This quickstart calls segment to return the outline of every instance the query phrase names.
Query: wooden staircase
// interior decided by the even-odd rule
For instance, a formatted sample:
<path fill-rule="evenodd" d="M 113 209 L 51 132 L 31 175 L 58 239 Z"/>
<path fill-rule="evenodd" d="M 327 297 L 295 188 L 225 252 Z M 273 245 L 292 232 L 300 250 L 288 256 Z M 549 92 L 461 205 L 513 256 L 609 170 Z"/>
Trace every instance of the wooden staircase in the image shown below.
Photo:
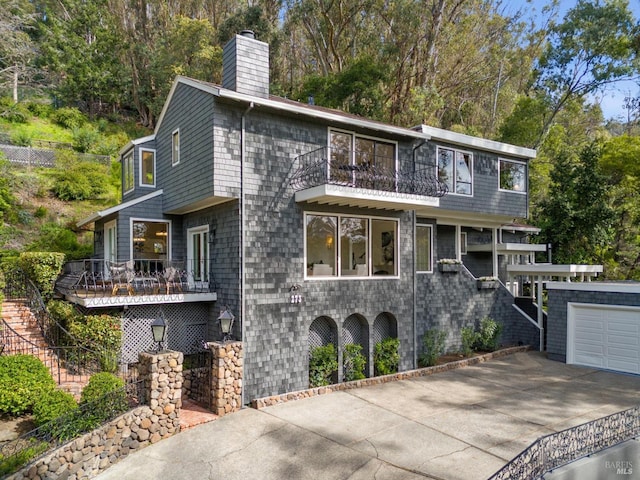
<path fill-rule="evenodd" d="M 83 388 L 89 380 L 89 375 L 82 375 L 72 374 L 60 365 L 60 360 L 53 350 L 49 349 L 46 341 L 42 334 L 35 317 L 26 303 L 19 301 L 3 301 L 2 306 L 2 319 L 19 337 L 19 341 L 12 345 L 4 345 L 3 354 L 28 354 L 38 357 L 49 369 L 53 378 L 61 389 L 71 393 L 78 398 Z"/>

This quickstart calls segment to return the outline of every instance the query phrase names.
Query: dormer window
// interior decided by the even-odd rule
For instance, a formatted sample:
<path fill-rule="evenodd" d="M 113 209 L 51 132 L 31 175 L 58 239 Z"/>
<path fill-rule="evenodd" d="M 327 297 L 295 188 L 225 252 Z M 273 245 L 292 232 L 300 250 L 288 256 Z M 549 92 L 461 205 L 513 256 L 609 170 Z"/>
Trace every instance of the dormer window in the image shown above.
<path fill-rule="evenodd" d="M 155 187 L 155 151 L 148 149 L 140 149 L 140 185 L 148 187 Z"/>

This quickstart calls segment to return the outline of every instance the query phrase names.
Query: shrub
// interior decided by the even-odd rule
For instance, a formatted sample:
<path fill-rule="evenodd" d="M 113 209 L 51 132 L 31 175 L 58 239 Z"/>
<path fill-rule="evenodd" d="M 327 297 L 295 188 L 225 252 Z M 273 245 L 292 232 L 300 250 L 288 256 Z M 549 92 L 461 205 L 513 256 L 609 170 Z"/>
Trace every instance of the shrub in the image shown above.
<path fill-rule="evenodd" d="M 375 344 L 374 351 L 374 368 L 376 376 L 395 373 L 398 371 L 399 359 L 399 347 L 400 343 L 398 338 L 389 337 Z"/>
<path fill-rule="evenodd" d="M 311 388 L 322 386 L 330 385 L 332 375 L 337 371 L 338 367 L 337 357 L 334 345 L 332 343 L 327 345 L 314 348 L 311 352 L 309 362 L 309 383 Z"/>
<path fill-rule="evenodd" d="M 66 201 L 94 199 L 109 191 L 110 177 L 109 167 L 92 162 L 78 161 L 74 154 L 64 153 L 59 153 L 56 159 L 56 170 L 51 174 L 54 180 L 52 190 L 55 196 Z"/>
<path fill-rule="evenodd" d="M 479 348 L 484 351 L 495 351 L 499 346 L 498 340 L 502 330 L 502 325 L 498 324 L 496 321 L 489 317 L 484 317 L 480 323 L 480 329 L 478 338 Z"/>
<path fill-rule="evenodd" d="M 44 103 L 36 101 L 28 101 L 25 105 L 28 110 L 34 115 L 40 118 L 48 118 L 53 114 L 54 110 L 51 104 L 47 103 Z"/>
<path fill-rule="evenodd" d="M 35 438 L 29 438 L 27 445 L 17 454 L 5 456 L 0 453 L 0 478 L 5 478 L 6 475 L 13 473 L 25 465 L 34 458 L 47 450 L 49 446 L 48 442 L 41 441 Z"/>
<path fill-rule="evenodd" d="M 462 351 L 465 356 L 470 356 L 473 352 L 478 342 L 479 335 L 475 330 L 473 326 L 466 326 L 461 329 L 462 345 Z"/>
<path fill-rule="evenodd" d="M 47 367 L 36 357 L 29 355 L 18 354 L 20 355 L 0 356 L 0 412 L 7 413 L 14 416 L 18 416 L 31 411 L 36 399 L 45 392 L 55 388 L 55 383 Z"/>
<path fill-rule="evenodd" d="M 67 261 L 87 258 L 91 256 L 93 249 L 93 245 L 86 243 L 80 243 L 78 240 L 78 235 L 69 229 L 54 223 L 47 222 L 41 226 L 38 238 L 31 243 L 25 248 L 29 251 L 53 251 L 63 253 Z"/>
<path fill-rule="evenodd" d="M 439 357 L 444 354 L 446 336 L 446 332 L 435 329 L 430 329 L 425 332 L 423 339 L 424 352 L 420 355 L 420 363 L 424 366 L 431 366 L 435 365 L 438 358 Z"/>
<path fill-rule="evenodd" d="M 52 300 L 47 303 L 47 309 L 52 319 L 65 328 L 69 329 L 71 324 L 77 321 L 82 321 L 84 316 L 76 309 L 72 303 L 60 300 Z"/>
<path fill-rule="evenodd" d="M 52 389 L 44 392 L 36 399 L 33 408 L 34 420 L 37 426 L 40 426 L 58 418 L 78 408 L 78 406 L 72 394 L 58 389 Z"/>
<path fill-rule="evenodd" d="M 33 214 L 34 217 L 40 219 L 45 218 L 48 212 L 47 208 L 43 206 L 38 206 L 40 207 L 37 207 Z"/>
<path fill-rule="evenodd" d="M 20 255 L 18 263 L 27 276 L 31 279 L 39 290 L 43 298 L 47 300 L 53 295 L 54 283 L 61 271 L 65 258 L 64 253 L 50 252 L 25 252 Z"/>
<path fill-rule="evenodd" d="M 102 314 L 101 315 L 73 316 L 68 327 L 69 332 L 76 340 L 78 345 L 86 348 L 90 350 L 100 350 L 106 358 L 117 357 L 121 347 L 122 335 L 120 318 L 117 316 Z"/>
<path fill-rule="evenodd" d="M 74 128 L 72 133 L 73 139 L 73 149 L 79 152 L 87 153 L 96 145 L 100 138 L 100 134 L 94 127 L 89 125 L 90 126 L 83 126 L 78 128 Z"/>
<path fill-rule="evenodd" d="M 19 146 L 25 147 L 32 146 L 33 142 L 33 133 L 23 129 L 19 129 L 12 133 L 10 139 L 12 144 Z"/>
<path fill-rule="evenodd" d="M 82 389 L 80 404 L 82 411 L 86 428 L 95 428 L 103 423 L 128 410 L 128 403 L 123 380 L 108 372 L 102 372 L 91 376 L 89 383 Z"/>
<path fill-rule="evenodd" d="M 73 107 L 64 107 L 54 111 L 50 117 L 54 122 L 63 127 L 69 129 L 79 128 L 87 122 L 86 116 L 79 110 Z"/>
<path fill-rule="evenodd" d="M 4 97 L 0 101 L 0 117 L 12 123 L 26 123 L 30 117 L 28 109 L 22 104 L 18 103 L 14 103 L 12 99 Z"/>
<path fill-rule="evenodd" d="M 352 343 L 344 346 L 343 360 L 344 376 L 344 381 L 349 381 L 358 380 L 366 378 L 364 371 L 366 366 L 366 358 L 362 353 L 362 345 Z"/>

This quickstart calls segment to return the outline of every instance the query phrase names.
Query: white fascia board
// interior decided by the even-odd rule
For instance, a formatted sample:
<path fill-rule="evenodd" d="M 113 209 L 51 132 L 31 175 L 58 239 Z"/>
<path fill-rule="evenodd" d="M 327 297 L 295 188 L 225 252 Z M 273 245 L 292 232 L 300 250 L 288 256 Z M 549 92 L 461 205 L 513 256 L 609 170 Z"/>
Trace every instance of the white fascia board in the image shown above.
<path fill-rule="evenodd" d="M 118 162 L 123 154 L 135 146 L 144 143 L 151 141 L 155 139 L 155 132 L 154 134 L 139 138 L 131 140 L 124 146 L 119 150 L 118 155 Z"/>
<path fill-rule="evenodd" d="M 429 135 L 419 131 L 390 125 L 365 119 L 317 109 L 309 108 L 297 102 L 292 103 L 279 101 L 240 93 L 188 78 L 179 76 L 174 83 L 157 124 L 159 126 L 168 104 L 177 84 L 182 83 L 209 93 L 215 96 L 249 104 L 253 103 L 256 108 L 260 106 L 272 109 L 319 119 L 335 123 L 347 124 L 357 127 L 375 130 L 406 137 L 429 140 Z"/>
<path fill-rule="evenodd" d="M 623 293 L 640 294 L 640 283 L 626 283 L 604 282 L 558 282 L 547 282 L 546 287 L 553 290 L 568 290 L 575 291 L 598 292 Z"/>
<path fill-rule="evenodd" d="M 101 219 L 137 204 L 138 204 L 163 194 L 163 190 L 161 189 L 143 196 L 101 211 L 99 211 L 80 221 L 76 224 L 78 228 Z"/>
<path fill-rule="evenodd" d="M 536 150 L 472 136 L 425 125 L 419 125 L 416 129 L 428 135 L 434 140 L 438 140 L 466 147 L 472 147 L 481 150 L 491 151 L 495 153 L 530 159 L 536 158 L 537 154 Z"/>

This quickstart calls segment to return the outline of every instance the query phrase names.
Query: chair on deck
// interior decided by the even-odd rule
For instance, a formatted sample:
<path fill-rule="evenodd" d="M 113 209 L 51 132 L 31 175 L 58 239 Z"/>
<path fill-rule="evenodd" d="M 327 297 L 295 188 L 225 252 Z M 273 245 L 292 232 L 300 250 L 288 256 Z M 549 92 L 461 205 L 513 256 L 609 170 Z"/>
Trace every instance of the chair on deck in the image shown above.
<path fill-rule="evenodd" d="M 134 289 L 132 284 L 135 277 L 135 274 L 133 266 L 133 261 L 123 262 L 114 262 L 108 261 L 107 265 L 109 272 L 112 289 L 112 296 L 115 296 L 119 290 L 126 289 L 129 295 L 134 295 Z"/>
<path fill-rule="evenodd" d="M 166 293 L 169 294 L 172 287 L 176 291 L 182 292 L 182 279 L 181 272 L 178 268 L 174 267 L 168 267 L 163 270 L 162 277 L 165 283 L 166 289 Z"/>

